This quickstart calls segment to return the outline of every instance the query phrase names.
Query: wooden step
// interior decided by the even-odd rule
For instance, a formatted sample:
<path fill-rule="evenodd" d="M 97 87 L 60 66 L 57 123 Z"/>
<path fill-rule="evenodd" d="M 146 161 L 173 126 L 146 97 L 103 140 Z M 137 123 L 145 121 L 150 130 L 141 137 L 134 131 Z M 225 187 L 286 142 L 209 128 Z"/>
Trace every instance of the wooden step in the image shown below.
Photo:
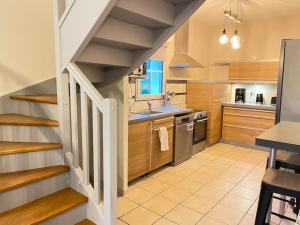
<path fill-rule="evenodd" d="M 55 143 L 32 142 L 12 142 L 0 141 L 0 155 L 18 154 L 23 153 L 33 152 L 40 151 L 52 150 L 61 149 L 63 146 L 61 144 Z"/>
<path fill-rule="evenodd" d="M 57 96 L 54 94 L 49 94 L 45 95 L 20 95 L 10 96 L 10 99 L 24 101 L 35 102 L 40 103 L 57 104 Z"/>
<path fill-rule="evenodd" d="M 22 225 L 36 225 L 48 220 L 69 210 L 87 202 L 88 198 L 70 188 L 68 188 L 63 190 L 44 197 L 27 204 L 23 205 L 0 214 L 0 224 L 7 225 L 5 224 Z"/>
<path fill-rule="evenodd" d="M 94 225 L 96 224 L 91 221 L 87 219 L 86 219 L 74 225 Z"/>
<path fill-rule="evenodd" d="M 52 126 L 56 127 L 60 125 L 59 124 L 58 121 L 42 118 L 34 117 L 26 115 L 20 114 L 9 113 L 7 114 L 0 114 L 0 125 L 22 126 Z"/>
<path fill-rule="evenodd" d="M 9 190 L 19 187 L 45 179 L 70 171 L 68 166 L 65 166 L 61 165 L 63 166 L 58 166 L 48 167 L 36 169 L 22 171 L 0 174 L 0 193 Z"/>

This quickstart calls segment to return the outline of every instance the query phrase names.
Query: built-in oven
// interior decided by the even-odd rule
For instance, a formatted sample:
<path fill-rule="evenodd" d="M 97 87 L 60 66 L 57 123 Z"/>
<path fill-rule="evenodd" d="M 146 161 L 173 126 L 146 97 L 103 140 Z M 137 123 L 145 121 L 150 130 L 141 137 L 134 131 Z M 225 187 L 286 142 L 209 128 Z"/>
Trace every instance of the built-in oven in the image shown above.
<path fill-rule="evenodd" d="M 193 154 L 195 154 L 205 149 L 206 147 L 207 128 L 208 116 L 208 115 L 207 111 L 196 111 L 194 114 L 194 118 L 193 123 L 194 121 L 193 140 Z"/>

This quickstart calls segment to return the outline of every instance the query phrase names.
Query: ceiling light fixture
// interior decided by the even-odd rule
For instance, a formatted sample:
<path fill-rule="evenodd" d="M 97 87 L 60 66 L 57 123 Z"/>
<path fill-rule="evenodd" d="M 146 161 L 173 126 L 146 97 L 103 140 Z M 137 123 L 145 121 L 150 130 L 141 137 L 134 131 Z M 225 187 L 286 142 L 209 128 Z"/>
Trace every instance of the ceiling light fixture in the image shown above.
<path fill-rule="evenodd" d="M 224 17 L 224 28 L 222 32 L 222 34 L 219 39 L 219 43 L 223 45 L 227 44 L 229 42 L 229 38 L 227 34 L 226 27 L 226 17 Z"/>
<path fill-rule="evenodd" d="M 228 43 L 229 42 L 229 38 L 227 34 L 226 27 L 226 20 L 227 18 L 234 22 L 235 24 L 235 29 L 234 34 L 231 38 L 230 40 L 232 48 L 235 49 L 235 50 L 240 48 L 241 47 L 240 38 L 238 34 L 238 25 L 242 23 L 242 19 L 240 18 L 239 17 L 239 4 L 238 0 L 236 0 L 236 9 L 237 13 L 236 14 L 232 13 L 232 0 L 230 0 L 230 10 L 224 11 L 224 28 L 222 34 L 219 39 L 220 44 L 224 45 Z"/>

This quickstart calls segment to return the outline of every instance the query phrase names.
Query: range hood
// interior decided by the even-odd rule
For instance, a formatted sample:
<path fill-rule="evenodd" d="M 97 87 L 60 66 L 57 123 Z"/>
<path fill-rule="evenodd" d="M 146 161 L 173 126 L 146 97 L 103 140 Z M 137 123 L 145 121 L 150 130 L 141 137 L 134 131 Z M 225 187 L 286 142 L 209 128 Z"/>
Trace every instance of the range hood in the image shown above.
<path fill-rule="evenodd" d="M 175 33 L 174 40 L 174 54 L 170 62 L 169 67 L 172 68 L 204 68 L 204 66 L 196 60 L 189 56 L 188 54 L 189 34 L 189 21 L 187 21 L 183 26 L 179 28 L 179 30 Z"/>

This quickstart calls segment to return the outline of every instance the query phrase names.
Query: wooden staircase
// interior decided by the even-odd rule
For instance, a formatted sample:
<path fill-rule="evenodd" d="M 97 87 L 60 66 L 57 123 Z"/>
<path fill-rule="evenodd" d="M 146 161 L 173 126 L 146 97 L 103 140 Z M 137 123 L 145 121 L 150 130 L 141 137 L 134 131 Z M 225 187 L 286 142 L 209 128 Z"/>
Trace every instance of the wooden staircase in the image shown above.
<path fill-rule="evenodd" d="M 38 151 L 41 154 L 53 154 L 58 151 L 62 151 L 62 145 L 58 143 L 48 142 L 29 142 L 19 141 L 21 142 L 1 140 L 0 146 L 0 225 L 12 224 L 17 225 L 50 224 L 94 224 L 85 218 L 86 214 L 86 205 L 88 198 L 69 187 L 68 179 L 70 170 L 69 166 L 63 165 L 58 165 L 48 166 L 45 162 L 44 167 L 35 168 L 31 165 L 36 159 L 33 154 Z M 58 121 L 45 118 L 39 118 L 27 115 L 10 113 L 8 114 L 0 114 L 0 126 L 7 127 L 13 126 L 16 127 L 31 127 L 31 129 L 40 129 L 40 127 L 50 128 L 59 126 Z M 56 104 L 56 95 L 27 95 L 25 96 L 11 96 L 11 100 L 16 100 L 37 103 Z M 14 158 L 18 158 L 18 163 L 23 164 L 22 168 L 28 169 L 6 172 L 5 166 L 1 162 L 5 161 L 6 157 Z M 10 166 L 8 159 L 8 168 Z"/>

